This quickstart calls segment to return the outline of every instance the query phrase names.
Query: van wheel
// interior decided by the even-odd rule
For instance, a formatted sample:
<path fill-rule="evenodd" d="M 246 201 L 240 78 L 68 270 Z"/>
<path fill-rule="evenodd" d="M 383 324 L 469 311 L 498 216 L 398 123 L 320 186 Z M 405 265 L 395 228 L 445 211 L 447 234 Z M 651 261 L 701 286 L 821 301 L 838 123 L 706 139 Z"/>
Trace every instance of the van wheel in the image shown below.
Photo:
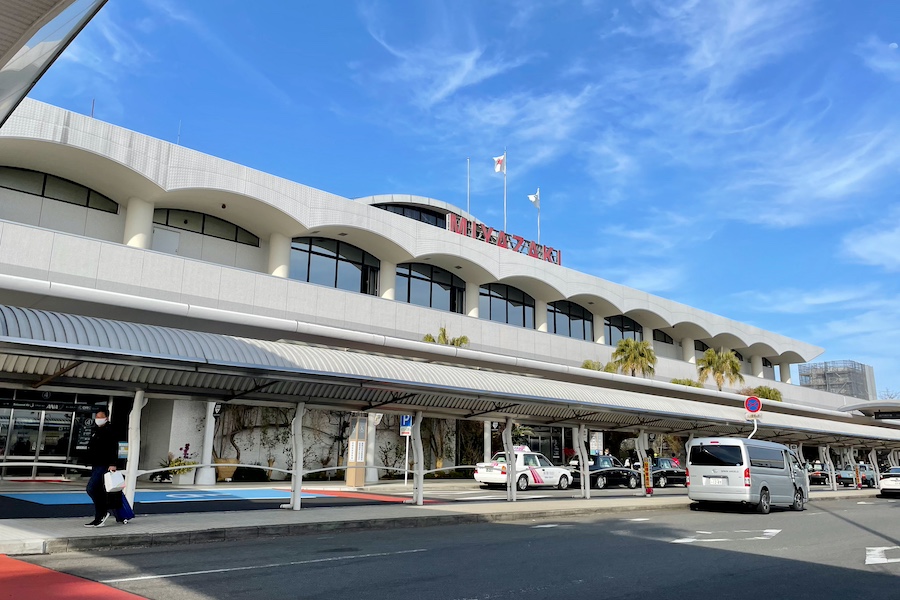
<path fill-rule="evenodd" d="M 595 485 L 597 489 L 604 489 L 606 486 L 606 480 L 605 476 L 601 475 L 600 475 L 596 478 L 595 483 Z"/>
<path fill-rule="evenodd" d="M 628 483 L 628 487 L 631 489 L 635 489 L 638 485 L 638 478 L 633 475 L 629 477 Z"/>
<path fill-rule="evenodd" d="M 558 483 L 558 489 L 562 490 L 566 490 L 569 486 L 569 482 L 568 478 L 564 475 L 559 478 L 560 479 Z"/>
<path fill-rule="evenodd" d="M 803 495 L 800 489 L 795 488 L 791 509 L 795 511 L 802 511 L 804 507 L 803 500 Z"/>
<path fill-rule="evenodd" d="M 523 491 L 527 490 L 528 484 L 528 479 L 526 475 L 521 475 L 517 481 L 517 487 L 519 491 Z"/>
<path fill-rule="evenodd" d="M 664 476 L 660 476 L 658 479 L 657 483 L 657 487 L 661 488 L 665 488 L 667 484 L 667 478 Z"/>
<path fill-rule="evenodd" d="M 770 498 L 770 494 L 769 489 L 763 488 L 760 493 L 760 497 L 759 502 L 756 507 L 757 512 L 760 514 L 769 514 L 771 509 Z"/>

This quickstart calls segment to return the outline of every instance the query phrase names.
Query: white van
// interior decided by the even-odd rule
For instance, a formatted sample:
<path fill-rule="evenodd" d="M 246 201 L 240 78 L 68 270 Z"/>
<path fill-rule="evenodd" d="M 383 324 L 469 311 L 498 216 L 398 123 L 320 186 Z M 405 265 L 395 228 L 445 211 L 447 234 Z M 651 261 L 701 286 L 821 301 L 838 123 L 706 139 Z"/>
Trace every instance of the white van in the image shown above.
<path fill-rule="evenodd" d="M 722 437 L 718 438 L 695 438 L 687 446 L 687 482 L 689 498 L 695 501 L 694 508 L 705 502 L 738 502 L 756 507 L 757 513 L 768 514 L 772 505 L 784 505 L 801 511 L 809 497 L 809 485 L 807 472 L 798 458 L 789 448 L 781 444 L 751 439 Z"/>

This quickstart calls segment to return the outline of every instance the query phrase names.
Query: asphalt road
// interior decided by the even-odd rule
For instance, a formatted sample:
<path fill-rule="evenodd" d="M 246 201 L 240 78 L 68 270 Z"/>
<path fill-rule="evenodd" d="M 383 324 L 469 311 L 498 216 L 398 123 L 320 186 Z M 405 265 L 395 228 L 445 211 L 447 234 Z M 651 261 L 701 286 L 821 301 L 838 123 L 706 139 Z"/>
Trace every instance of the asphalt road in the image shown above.
<path fill-rule="evenodd" d="M 242 543 L 192 545 L 188 547 L 52 555 L 22 559 L 150 598 L 178 600 L 221 599 L 414 599 L 462 600 L 594 598 L 727 599 L 897 599 L 900 577 L 900 502 L 884 499 L 813 501 L 804 512 L 776 511 L 766 516 L 735 510 L 690 511 L 686 509 L 618 513 L 585 518 L 380 531 L 340 532 L 328 536 L 279 538 Z"/>

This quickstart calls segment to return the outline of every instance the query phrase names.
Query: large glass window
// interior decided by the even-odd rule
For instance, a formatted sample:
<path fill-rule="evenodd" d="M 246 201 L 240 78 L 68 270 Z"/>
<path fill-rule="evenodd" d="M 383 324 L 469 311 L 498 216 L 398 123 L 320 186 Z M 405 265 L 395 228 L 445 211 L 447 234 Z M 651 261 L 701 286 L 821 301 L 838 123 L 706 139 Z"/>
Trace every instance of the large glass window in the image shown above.
<path fill-rule="evenodd" d="M 608 345 L 616 346 L 621 339 L 632 339 L 636 341 L 643 341 L 643 329 L 641 325 L 627 316 L 621 315 L 606 317 L 604 320 L 605 334 L 605 340 Z"/>
<path fill-rule="evenodd" d="M 422 306 L 429 307 L 461 314 L 465 312 L 465 281 L 449 272 L 439 267 L 417 263 L 405 263 L 397 266 L 396 275 L 396 300 Z"/>
<path fill-rule="evenodd" d="M 345 290 L 373 295 L 378 295 L 378 275 L 380 267 L 380 261 L 372 255 L 348 243 L 326 238 L 313 237 L 295 238 L 292 242 L 290 269 L 290 278 L 297 280 Z"/>
<path fill-rule="evenodd" d="M 704 352 L 710 348 L 707 344 L 702 341 L 698 340 L 695 340 L 694 346 L 696 351 Z"/>
<path fill-rule="evenodd" d="M 479 318 L 534 329 L 534 311 L 535 303 L 533 298 L 517 288 L 503 284 L 493 283 L 481 286 L 479 305 Z"/>
<path fill-rule="evenodd" d="M 415 220 L 445 229 L 446 227 L 446 213 L 427 209 L 403 205 L 389 204 L 376 204 L 375 207 Z"/>
<path fill-rule="evenodd" d="M 548 332 L 588 341 L 593 341 L 593 316 L 591 312 L 578 304 L 568 301 L 556 301 L 548 304 Z"/>
<path fill-rule="evenodd" d="M 214 216 L 196 212 L 177 209 L 155 209 L 153 221 L 155 223 L 208 236 L 253 246 L 259 247 L 260 242 L 258 237 L 234 224 Z"/>
<path fill-rule="evenodd" d="M 664 332 L 658 329 L 653 329 L 653 340 L 664 343 L 674 345 L 674 341 L 672 337 Z"/>
<path fill-rule="evenodd" d="M 55 200 L 116 214 L 118 213 L 118 204 L 104 195 L 75 182 L 48 174 L 29 170 L 10 167 L 0 167 L 0 186 L 10 189 Z"/>

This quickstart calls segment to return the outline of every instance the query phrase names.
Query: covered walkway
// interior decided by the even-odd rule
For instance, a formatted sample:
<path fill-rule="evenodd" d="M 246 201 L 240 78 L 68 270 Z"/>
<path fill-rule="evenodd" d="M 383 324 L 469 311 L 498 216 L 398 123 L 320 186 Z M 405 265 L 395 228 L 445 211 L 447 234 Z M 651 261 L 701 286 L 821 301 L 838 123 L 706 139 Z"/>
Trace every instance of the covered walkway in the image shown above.
<path fill-rule="evenodd" d="M 295 404 L 300 417 L 305 409 L 414 413 L 413 455 L 416 466 L 416 502 L 421 503 L 423 456 L 419 429 L 423 416 L 565 426 L 584 439 L 586 428 L 636 431 L 640 438 L 651 432 L 685 435 L 745 435 L 750 432 L 740 396 L 650 381 L 642 390 L 644 380 L 568 367 L 534 365 L 530 375 L 446 364 L 447 357 L 435 346 L 434 361 L 404 358 L 282 341 L 265 341 L 0 305 L 0 378 L 7 386 L 53 390 L 88 390 L 136 397 L 129 425 L 129 477 L 133 484 L 137 473 L 141 409 L 149 397 L 208 401 L 210 422 L 213 402 L 259 401 Z M 900 448 L 900 424 L 842 412 L 766 401 L 757 437 L 788 443 L 893 450 Z M 299 418 L 293 419 L 295 465 L 302 465 L 303 442 Z M 208 448 L 204 448 L 204 464 L 211 463 L 211 428 L 208 424 Z M 302 473 L 295 466 L 294 487 L 298 490 Z M 621 389 L 624 380 L 640 392 Z M 290 505 L 299 509 L 299 496 Z M 511 439 L 504 440 L 511 451 Z"/>

